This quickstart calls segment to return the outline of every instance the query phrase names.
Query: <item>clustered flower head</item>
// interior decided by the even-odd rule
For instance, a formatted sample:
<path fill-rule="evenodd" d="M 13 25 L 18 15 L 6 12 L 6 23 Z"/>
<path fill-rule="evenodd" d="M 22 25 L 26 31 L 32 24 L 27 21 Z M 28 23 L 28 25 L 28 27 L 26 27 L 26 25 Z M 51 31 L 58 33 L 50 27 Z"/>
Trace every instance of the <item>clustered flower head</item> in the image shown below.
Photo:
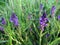
<path fill-rule="evenodd" d="M 42 10 L 43 14 L 39 19 L 40 27 L 43 32 L 44 30 L 44 29 L 48 24 L 47 25 L 48 20 L 47 16 L 45 15 L 47 15 L 44 7 L 43 4 L 40 4 L 40 10 Z M 50 11 L 52 17 L 54 17 L 55 12 L 56 8 L 57 7 L 53 6 L 52 7 Z M 43 10 L 43 8 L 44 8 L 44 9 Z"/>
<path fill-rule="evenodd" d="M 2 24 L 5 25 L 6 23 L 5 19 L 2 17 Z"/>
<path fill-rule="evenodd" d="M 52 5 L 51 12 L 52 17 L 54 17 L 55 12 L 56 8 L 57 7 L 53 6 Z"/>
<path fill-rule="evenodd" d="M 10 18 L 10 22 L 11 22 L 16 26 L 18 26 L 19 22 L 18 24 L 18 18 L 15 13 L 12 13 L 11 17 Z"/>
<path fill-rule="evenodd" d="M 2 27 L 6 24 L 6 20 L 2 17 L 1 19 L 1 23 L 3 26 L 0 26 L 0 30 L 3 31 L 5 29 Z"/>
<path fill-rule="evenodd" d="M 60 20 L 60 15 L 58 15 L 58 20 Z"/>
<path fill-rule="evenodd" d="M 43 10 L 43 6 L 44 8 L 43 4 L 40 4 L 40 10 Z"/>
<path fill-rule="evenodd" d="M 10 22 L 11 22 L 15 25 L 13 26 L 18 26 L 19 22 L 18 24 L 18 18 L 15 13 L 12 13 L 11 17 L 10 18 Z M 3 26 L 6 25 L 6 21 L 2 16 L 1 21 L 2 26 L 0 26 L 0 30 L 3 31 L 4 30 Z"/>
<path fill-rule="evenodd" d="M 0 27 L 0 31 L 3 31 L 4 29 L 1 25 Z"/>
<path fill-rule="evenodd" d="M 47 15 L 46 12 L 43 12 L 43 15 L 40 17 L 39 21 L 41 30 L 44 31 L 44 27 L 48 26 L 47 25 L 47 22 L 48 20 L 46 16 Z"/>

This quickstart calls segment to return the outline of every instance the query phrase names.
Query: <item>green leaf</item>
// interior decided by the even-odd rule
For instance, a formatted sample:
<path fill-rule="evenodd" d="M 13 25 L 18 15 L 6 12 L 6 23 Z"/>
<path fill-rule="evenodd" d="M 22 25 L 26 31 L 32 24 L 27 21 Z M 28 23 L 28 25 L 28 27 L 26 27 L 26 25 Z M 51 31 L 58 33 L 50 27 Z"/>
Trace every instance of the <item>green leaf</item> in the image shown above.
<path fill-rule="evenodd" d="M 51 8 L 52 5 L 57 3 L 55 3 L 56 1 L 57 0 L 52 1 L 54 0 L 47 0 L 46 6 L 49 8 Z"/>
<path fill-rule="evenodd" d="M 9 41 L 8 40 L 0 40 L 0 43 L 4 43 Z"/>
<path fill-rule="evenodd" d="M 5 2 L 1 1 L 0 0 L 0 5 L 3 6 L 5 6 Z"/>
<path fill-rule="evenodd" d="M 60 38 L 56 38 L 55 40 L 51 42 L 52 43 L 48 45 L 58 45 L 56 44 L 60 43 Z"/>

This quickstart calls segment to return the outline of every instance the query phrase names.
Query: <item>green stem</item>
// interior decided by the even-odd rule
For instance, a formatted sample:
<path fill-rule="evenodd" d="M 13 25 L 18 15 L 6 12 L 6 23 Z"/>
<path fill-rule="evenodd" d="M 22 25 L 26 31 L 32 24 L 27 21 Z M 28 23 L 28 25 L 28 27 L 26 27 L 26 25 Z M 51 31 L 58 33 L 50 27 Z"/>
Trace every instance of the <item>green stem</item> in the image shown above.
<path fill-rule="evenodd" d="M 10 36 L 9 39 L 9 43 L 10 41 L 9 45 L 12 45 L 12 40 Z"/>
<path fill-rule="evenodd" d="M 42 31 L 41 29 L 40 35 L 40 39 L 39 43 L 40 41 L 39 45 L 43 45 L 41 44 L 42 40 Z"/>

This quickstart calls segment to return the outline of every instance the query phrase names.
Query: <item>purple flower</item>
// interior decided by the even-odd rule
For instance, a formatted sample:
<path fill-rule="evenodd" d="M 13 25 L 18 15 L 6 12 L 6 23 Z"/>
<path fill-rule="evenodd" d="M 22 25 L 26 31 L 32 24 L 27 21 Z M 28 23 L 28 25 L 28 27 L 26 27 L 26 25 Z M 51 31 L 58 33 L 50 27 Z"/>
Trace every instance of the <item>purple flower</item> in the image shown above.
<path fill-rule="evenodd" d="M 0 30 L 3 31 L 4 29 L 4 28 L 0 26 Z"/>
<path fill-rule="evenodd" d="M 51 15 L 54 16 L 55 11 L 56 7 L 54 6 L 52 6 L 51 11 Z"/>
<path fill-rule="evenodd" d="M 29 30 L 32 31 L 32 28 L 30 26 Z"/>
<path fill-rule="evenodd" d="M 51 35 L 49 34 L 50 33 L 46 34 L 46 38 L 47 38 Z"/>
<path fill-rule="evenodd" d="M 43 4 L 40 4 L 40 10 L 43 10 Z"/>
<path fill-rule="evenodd" d="M 2 19 L 2 24 L 5 25 L 6 23 L 6 21 L 3 17 Z"/>
<path fill-rule="evenodd" d="M 58 15 L 58 20 L 60 20 L 60 15 Z"/>
<path fill-rule="evenodd" d="M 47 25 L 48 20 L 46 16 L 47 15 L 45 11 L 41 17 L 40 17 L 39 21 L 41 30 L 44 31 L 44 27 L 48 26 Z"/>
<path fill-rule="evenodd" d="M 12 23 L 16 26 L 18 26 L 18 18 L 15 13 L 12 13 L 11 17 L 10 18 L 10 22 L 14 22 Z"/>

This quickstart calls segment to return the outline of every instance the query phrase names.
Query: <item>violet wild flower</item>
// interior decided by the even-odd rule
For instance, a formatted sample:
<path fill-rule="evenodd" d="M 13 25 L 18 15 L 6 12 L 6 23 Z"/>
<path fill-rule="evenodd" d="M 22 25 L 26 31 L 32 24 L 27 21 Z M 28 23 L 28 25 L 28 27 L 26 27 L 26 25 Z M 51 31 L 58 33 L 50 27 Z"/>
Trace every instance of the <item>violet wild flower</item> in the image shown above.
<path fill-rule="evenodd" d="M 54 16 L 55 11 L 56 7 L 54 6 L 52 6 L 51 11 L 51 15 Z"/>
<path fill-rule="evenodd" d="M 46 38 L 47 38 L 51 35 L 49 34 L 50 33 L 46 34 Z"/>
<path fill-rule="evenodd" d="M 1 25 L 0 27 L 0 31 L 3 31 L 4 29 Z"/>
<path fill-rule="evenodd" d="M 40 17 L 39 21 L 41 30 L 44 31 L 44 27 L 48 26 L 47 25 L 48 20 L 46 16 L 47 15 L 45 11 L 41 17 Z"/>
<path fill-rule="evenodd" d="M 58 20 L 60 20 L 60 15 L 58 15 Z"/>
<path fill-rule="evenodd" d="M 6 23 L 6 21 L 3 17 L 2 19 L 2 24 L 5 25 Z"/>
<path fill-rule="evenodd" d="M 18 18 L 15 13 L 12 13 L 11 17 L 10 18 L 10 22 L 14 22 L 12 23 L 16 26 L 18 26 Z"/>
<path fill-rule="evenodd" d="M 40 10 L 43 10 L 43 4 L 40 4 Z"/>

